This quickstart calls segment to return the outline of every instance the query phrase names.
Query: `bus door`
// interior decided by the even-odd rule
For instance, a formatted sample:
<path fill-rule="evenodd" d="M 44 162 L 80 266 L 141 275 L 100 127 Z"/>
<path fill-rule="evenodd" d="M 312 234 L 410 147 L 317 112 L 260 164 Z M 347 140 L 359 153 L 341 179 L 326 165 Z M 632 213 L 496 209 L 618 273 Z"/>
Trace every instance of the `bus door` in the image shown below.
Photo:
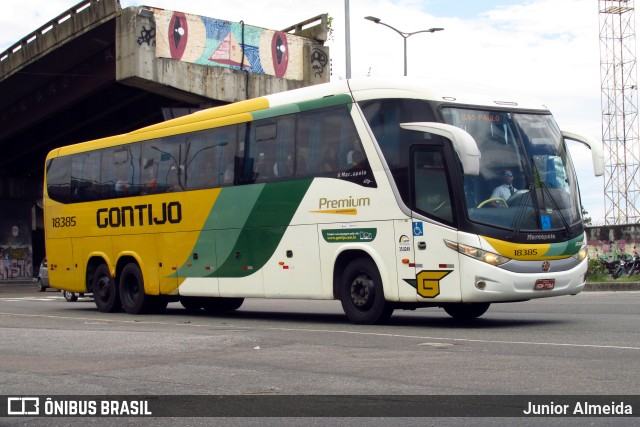
<path fill-rule="evenodd" d="M 454 158 L 452 153 L 447 153 L 447 147 L 440 143 L 435 142 L 428 145 L 415 145 L 411 150 L 411 161 L 410 172 L 412 213 L 412 233 L 416 280 L 417 300 L 422 302 L 459 301 L 461 297 L 460 285 L 459 254 L 445 246 L 445 240 L 456 242 L 458 233 L 455 227 L 454 200 L 449 172 L 457 169 L 450 167 Z M 423 217 L 427 218 L 432 221 L 425 221 Z"/>

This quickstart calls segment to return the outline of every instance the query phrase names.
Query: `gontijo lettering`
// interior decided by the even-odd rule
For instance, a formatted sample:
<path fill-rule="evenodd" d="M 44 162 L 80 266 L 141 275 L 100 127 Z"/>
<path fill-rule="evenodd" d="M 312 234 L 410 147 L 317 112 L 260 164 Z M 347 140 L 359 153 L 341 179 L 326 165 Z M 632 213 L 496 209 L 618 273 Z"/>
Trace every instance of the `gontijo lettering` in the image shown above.
<path fill-rule="evenodd" d="M 150 225 L 161 225 L 166 223 L 175 224 L 182 222 L 182 208 L 180 202 L 174 201 L 167 203 L 162 203 L 161 207 L 156 206 L 155 211 L 153 205 L 151 204 L 105 208 L 97 209 L 96 214 L 97 225 L 99 228 L 118 227 L 128 227 Z"/>

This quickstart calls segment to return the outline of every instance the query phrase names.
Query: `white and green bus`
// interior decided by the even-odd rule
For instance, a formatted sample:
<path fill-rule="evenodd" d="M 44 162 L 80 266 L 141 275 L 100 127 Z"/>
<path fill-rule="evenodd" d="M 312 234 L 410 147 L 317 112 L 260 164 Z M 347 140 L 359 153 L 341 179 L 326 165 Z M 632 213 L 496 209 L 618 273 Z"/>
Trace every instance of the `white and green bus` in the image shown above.
<path fill-rule="evenodd" d="M 480 317 L 491 304 L 579 293 L 584 288 L 587 269 L 586 246 L 578 184 L 565 139 L 577 140 L 591 147 L 596 175 L 603 172 L 602 148 L 588 138 L 559 129 L 547 108 L 529 100 L 495 95 L 461 85 L 413 79 L 354 79 L 294 90 L 206 110 L 121 135 L 55 149 L 47 156 L 44 191 L 47 253 L 52 287 L 75 292 L 93 293 L 98 310 L 105 312 L 123 310 L 133 314 L 163 310 L 170 301 L 180 301 L 186 309 L 214 311 L 236 310 L 246 298 L 339 299 L 349 320 L 360 324 L 386 321 L 395 309 L 441 307 L 455 319 Z M 507 174 L 513 189 L 506 195 L 495 189 L 505 183 Z"/>

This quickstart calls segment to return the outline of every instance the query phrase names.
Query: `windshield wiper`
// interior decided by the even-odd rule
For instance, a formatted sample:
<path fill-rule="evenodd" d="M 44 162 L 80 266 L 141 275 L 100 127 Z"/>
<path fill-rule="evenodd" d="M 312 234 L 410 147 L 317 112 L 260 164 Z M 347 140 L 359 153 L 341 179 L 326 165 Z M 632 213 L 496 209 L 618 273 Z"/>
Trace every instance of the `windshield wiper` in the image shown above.
<path fill-rule="evenodd" d="M 539 181 L 542 191 L 543 189 L 543 205 L 546 206 L 546 203 L 544 203 L 544 194 L 546 193 L 551 201 L 557 212 L 564 226 L 566 233 L 568 237 L 572 237 L 572 233 L 571 228 L 565 217 L 562 212 L 558 204 L 546 185 L 542 180 Z"/>

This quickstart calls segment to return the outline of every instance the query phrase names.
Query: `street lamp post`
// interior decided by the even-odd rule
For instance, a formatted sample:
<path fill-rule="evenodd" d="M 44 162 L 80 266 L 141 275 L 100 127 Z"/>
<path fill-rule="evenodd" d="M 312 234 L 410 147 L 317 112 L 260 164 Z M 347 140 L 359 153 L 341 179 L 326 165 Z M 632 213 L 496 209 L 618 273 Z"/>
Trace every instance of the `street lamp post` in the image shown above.
<path fill-rule="evenodd" d="M 386 24 L 380 20 L 382 19 L 371 16 L 368 16 L 364 18 L 375 23 L 383 25 L 393 30 L 402 36 L 404 40 L 404 76 L 407 76 L 407 39 L 411 36 L 415 34 L 422 33 L 433 33 L 437 31 L 441 31 L 445 28 L 431 28 L 427 30 L 422 30 L 409 33 L 403 32 L 390 25 Z"/>

